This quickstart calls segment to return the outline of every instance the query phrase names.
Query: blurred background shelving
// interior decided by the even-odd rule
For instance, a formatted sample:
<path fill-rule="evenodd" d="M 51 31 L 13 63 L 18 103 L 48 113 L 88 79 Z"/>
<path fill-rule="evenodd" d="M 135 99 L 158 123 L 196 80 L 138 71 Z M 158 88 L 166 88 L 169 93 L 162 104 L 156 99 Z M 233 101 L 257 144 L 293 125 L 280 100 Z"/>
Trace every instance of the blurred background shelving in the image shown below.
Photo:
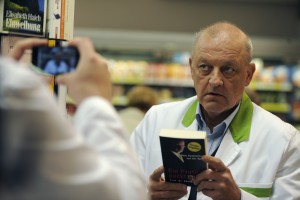
<path fill-rule="evenodd" d="M 160 103 L 175 101 L 181 100 L 196 95 L 190 73 L 190 68 L 187 62 L 190 56 L 190 52 L 177 52 L 165 54 L 157 54 L 150 52 L 133 51 L 115 51 L 99 50 L 99 52 L 107 58 L 114 85 L 114 97 L 113 102 L 117 109 L 121 109 L 126 107 L 127 101 L 126 94 L 134 85 L 146 85 L 151 87 L 158 91 Z M 252 81 L 248 87 L 254 90 L 259 94 L 261 101 L 261 106 L 267 110 L 275 114 L 284 120 L 296 124 L 300 123 L 300 66 L 296 64 L 285 64 L 281 61 L 274 61 L 264 60 L 260 58 L 256 58 L 252 61 L 256 63 L 257 68 Z M 277 65 L 273 63 L 278 63 Z"/>
<path fill-rule="evenodd" d="M 262 101 L 261 106 L 295 125 L 300 124 L 300 88 L 298 82 L 298 68 L 300 61 L 300 0 L 166 0 L 132 0 L 116 1 L 90 0 L 88 1 L 76 1 L 74 36 L 90 36 L 99 52 L 108 58 L 116 95 L 114 101 L 115 105 L 120 109 L 126 105 L 126 93 L 133 85 L 148 85 L 159 91 L 161 98 L 161 102 L 165 102 L 177 100 L 191 96 L 195 94 L 191 80 L 188 64 L 188 55 L 192 47 L 194 35 L 200 28 L 221 20 L 227 20 L 236 24 L 246 31 L 251 36 L 254 49 L 253 55 L 259 67 L 255 76 L 249 87 L 259 93 Z"/>

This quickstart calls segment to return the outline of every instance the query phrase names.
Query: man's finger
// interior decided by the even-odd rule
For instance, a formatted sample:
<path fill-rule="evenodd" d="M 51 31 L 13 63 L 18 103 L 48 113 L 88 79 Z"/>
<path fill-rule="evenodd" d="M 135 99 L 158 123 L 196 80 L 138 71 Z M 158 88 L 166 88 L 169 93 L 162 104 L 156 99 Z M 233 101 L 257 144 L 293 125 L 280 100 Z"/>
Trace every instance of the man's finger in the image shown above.
<path fill-rule="evenodd" d="M 162 175 L 164 171 L 164 167 L 162 166 L 161 166 L 158 168 L 151 174 L 150 179 L 153 180 L 159 181 L 161 177 L 161 175 Z"/>
<path fill-rule="evenodd" d="M 85 57 L 86 56 L 95 52 L 93 44 L 91 40 L 92 39 L 90 39 L 86 37 L 76 37 L 68 42 L 69 45 L 72 46 L 76 46 L 81 56 Z"/>
<path fill-rule="evenodd" d="M 221 160 L 215 157 L 204 155 L 206 156 L 202 156 L 202 160 L 207 163 L 208 163 L 209 168 L 214 171 L 221 172 L 226 171 L 227 168 Z"/>
<path fill-rule="evenodd" d="M 23 55 L 25 51 L 25 50 L 30 49 L 35 46 L 46 45 L 48 44 L 47 39 L 37 38 L 26 38 L 28 39 L 24 39 L 17 42 L 14 47 L 11 51 L 8 56 L 14 59 L 19 60 Z"/>

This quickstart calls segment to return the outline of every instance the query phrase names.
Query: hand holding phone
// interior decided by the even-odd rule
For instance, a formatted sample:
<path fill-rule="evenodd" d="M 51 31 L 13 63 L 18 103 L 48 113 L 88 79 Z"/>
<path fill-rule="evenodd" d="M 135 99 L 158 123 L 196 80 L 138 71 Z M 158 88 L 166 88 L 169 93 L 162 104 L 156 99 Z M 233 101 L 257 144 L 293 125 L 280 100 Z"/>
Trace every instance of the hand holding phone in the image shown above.
<path fill-rule="evenodd" d="M 88 97 L 93 96 L 99 96 L 106 99 L 106 100 L 111 101 L 112 95 L 112 83 L 111 83 L 109 71 L 106 59 L 96 52 L 95 48 L 92 42 L 89 38 L 83 37 L 78 37 L 71 40 L 67 43 L 71 46 L 76 46 L 80 53 L 80 59 L 76 71 L 73 73 L 66 74 L 56 77 L 56 83 L 65 85 L 68 89 L 68 93 L 75 101 L 79 105 L 82 101 Z"/>
<path fill-rule="evenodd" d="M 78 63 L 79 57 L 79 53 L 76 47 L 72 46 L 57 46 L 53 47 L 43 46 L 37 46 L 32 48 L 32 63 L 42 71 L 47 74 L 53 75 L 57 75 L 66 73 L 74 71 Z"/>

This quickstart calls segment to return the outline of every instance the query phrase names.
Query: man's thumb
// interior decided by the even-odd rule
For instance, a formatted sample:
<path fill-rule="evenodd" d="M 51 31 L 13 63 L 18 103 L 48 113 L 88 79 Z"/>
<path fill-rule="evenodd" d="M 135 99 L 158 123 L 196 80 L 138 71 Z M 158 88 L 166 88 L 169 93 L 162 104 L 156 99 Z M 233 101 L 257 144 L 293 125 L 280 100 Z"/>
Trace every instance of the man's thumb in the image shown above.
<path fill-rule="evenodd" d="M 150 179 L 159 181 L 163 172 L 164 172 L 164 168 L 165 167 L 161 166 L 158 168 L 151 174 Z"/>

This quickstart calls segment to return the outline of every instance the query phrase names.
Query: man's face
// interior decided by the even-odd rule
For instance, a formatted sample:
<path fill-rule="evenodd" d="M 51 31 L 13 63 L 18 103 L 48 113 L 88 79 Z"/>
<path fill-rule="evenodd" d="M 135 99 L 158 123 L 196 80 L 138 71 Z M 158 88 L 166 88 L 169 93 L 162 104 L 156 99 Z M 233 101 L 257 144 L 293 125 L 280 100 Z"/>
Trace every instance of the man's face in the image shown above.
<path fill-rule="evenodd" d="M 185 146 L 185 142 L 184 141 L 180 141 L 178 144 L 179 148 L 178 153 L 182 153 L 184 150 Z"/>
<path fill-rule="evenodd" d="M 234 42 L 225 39 L 221 40 L 207 38 L 199 41 L 195 49 L 193 56 L 190 60 L 190 64 L 192 76 L 199 101 L 203 107 L 211 117 L 217 116 L 222 113 L 234 107 L 241 100 L 244 89 L 250 82 L 255 69 L 254 65 L 245 62 L 245 52 L 244 43 L 236 41 Z"/>

